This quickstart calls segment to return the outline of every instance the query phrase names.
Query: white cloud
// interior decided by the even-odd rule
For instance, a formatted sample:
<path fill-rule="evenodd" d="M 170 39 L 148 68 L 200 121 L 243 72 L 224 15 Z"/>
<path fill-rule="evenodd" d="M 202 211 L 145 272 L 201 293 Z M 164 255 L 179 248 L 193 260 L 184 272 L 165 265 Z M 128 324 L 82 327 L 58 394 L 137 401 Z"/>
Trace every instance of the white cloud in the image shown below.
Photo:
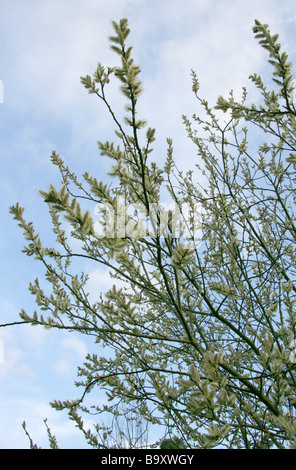
<path fill-rule="evenodd" d="M 25 379 L 26 383 L 29 379 L 30 382 L 34 377 L 34 373 L 29 365 L 23 362 L 23 357 L 22 352 L 19 348 L 15 347 L 7 346 L 7 342 L 5 340 L 1 340 L 1 347 L 2 351 L 0 367 L 0 377 L 2 381 L 11 381 L 13 376 L 14 381 L 18 380 L 22 385 Z"/>
<path fill-rule="evenodd" d="M 46 340 L 48 336 L 48 332 L 44 327 L 35 325 L 34 326 L 30 325 L 23 325 L 20 331 L 24 344 L 37 348 L 43 347 L 44 343 Z"/>
<path fill-rule="evenodd" d="M 80 359 L 84 359 L 87 353 L 87 350 L 84 342 L 75 336 L 71 335 L 70 337 L 69 335 L 64 339 L 62 340 L 60 344 L 62 347 L 75 352 Z"/>
<path fill-rule="evenodd" d="M 33 332 L 33 328 L 30 326 L 13 326 L 13 327 L 0 328 L 0 337 L 2 353 L 2 360 L 0 364 L 0 378 L 3 384 L 11 384 L 20 383 L 20 389 L 25 388 L 35 380 L 35 375 L 34 368 L 27 361 L 26 354 L 24 351 L 23 344 L 25 343 L 27 347 L 31 348 L 42 341 L 40 337 L 34 335 L 37 331 Z M 1 323 L 18 321 L 17 315 L 17 311 L 13 302 L 3 297 L 0 300 L 1 307 L 0 318 Z M 32 332 L 31 339 L 29 339 L 31 331 Z"/>
<path fill-rule="evenodd" d="M 54 367 L 56 371 L 59 375 L 67 375 L 71 373 L 72 371 L 72 366 L 69 360 L 63 359 L 62 359 L 55 363 Z"/>

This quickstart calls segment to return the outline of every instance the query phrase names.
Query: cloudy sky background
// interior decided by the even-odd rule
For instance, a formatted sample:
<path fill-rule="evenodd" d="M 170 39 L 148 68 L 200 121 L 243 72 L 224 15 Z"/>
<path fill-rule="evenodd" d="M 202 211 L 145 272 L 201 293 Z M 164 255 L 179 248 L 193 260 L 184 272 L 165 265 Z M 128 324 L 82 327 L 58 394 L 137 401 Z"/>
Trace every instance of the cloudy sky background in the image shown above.
<path fill-rule="evenodd" d="M 279 33 L 283 47 L 295 64 L 296 54 L 295 30 L 296 8 L 294 0 L 131 0 L 2 0 L 0 7 L 0 76 L 4 91 L 4 103 L 0 104 L 1 220 L 0 239 L 0 322 L 17 321 L 21 307 L 30 313 L 35 307 L 27 288 L 30 281 L 43 274 L 38 264 L 21 253 L 23 245 L 22 234 L 7 209 L 17 201 L 26 208 L 25 217 L 36 222 L 36 229 L 46 238 L 49 227 L 45 206 L 38 194 L 38 188 L 46 189 L 49 183 L 59 184 L 58 174 L 49 157 L 54 149 L 79 176 L 86 169 L 99 179 L 103 179 L 109 163 L 99 158 L 96 141 L 113 139 L 113 128 L 102 104 L 81 85 L 79 76 L 93 73 L 99 60 L 106 66 L 113 66 L 119 60 L 110 49 L 107 37 L 113 32 L 109 21 L 127 17 L 131 28 L 130 42 L 134 47 L 134 57 L 141 66 L 144 91 L 140 104 L 140 117 L 146 118 L 151 127 L 157 127 L 154 160 L 164 161 L 166 137 L 174 138 L 175 158 L 182 167 L 190 168 L 194 159 L 194 150 L 186 138 L 181 116 L 199 111 L 192 93 L 190 71 L 194 68 L 199 78 L 201 95 L 214 105 L 218 94 L 227 95 L 232 88 L 238 97 L 244 85 L 253 93 L 248 77 L 253 72 L 265 74 L 267 54 L 259 47 L 251 32 L 255 18 L 269 24 L 273 33 Z M 78 393 L 74 386 L 77 365 L 81 364 L 90 346 L 83 337 L 26 326 L 0 330 L 3 358 L 0 354 L 0 448 L 27 448 L 29 443 L 20 425 L 24 419 L 33 439 L 44 448 L 48 445 L 43 419 L 48 418 L 48 423 L 57 437 L 61 447 L 82 447 L 84 441 L 65 414 L 50 409 L 49 400 L 76 398 Z M 91 289 L 104 291 L 108 286 L 108 277 L 99 269 L 91 271 Z M 110 86 L 110 100 L 119 112 L 123 101 L 115 86 Z"/>

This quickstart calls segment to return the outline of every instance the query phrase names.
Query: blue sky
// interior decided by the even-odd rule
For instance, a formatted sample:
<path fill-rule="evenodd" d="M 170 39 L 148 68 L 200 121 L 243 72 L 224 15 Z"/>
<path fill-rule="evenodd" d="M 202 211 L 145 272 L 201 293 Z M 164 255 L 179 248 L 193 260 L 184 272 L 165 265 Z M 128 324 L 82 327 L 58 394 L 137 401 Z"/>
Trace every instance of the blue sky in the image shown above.
<path fill-rule="evenodd" d="M 283 46 L 295 64 L 296 54 L 295 32 L 296 14 L 295 0 L 259 0 L 148 0 L 37 0 L 2 0 L 0 7 L 0 77 L 4 91 L 4 102 L 0 104 L 0 157 L 1 211 L 0 248 L 0 322 L 18 321 L 18 312 L 23 308 L 30 313 L 35 307 L 27 287 L 29 282 L 42 274 L 39 265 L 20 252 L 23 246 L 22 234 L 8 212 L 8 207 L 17 201 L 26 208 L 25 216 L 36 223 L 36 228 L 46 240 L 50 227 L 45 206 L 38 194 L 38 188 L 46 189 L 49 183 L 59 184 L 58 175 L 49 158 L 52 150 L 56 150 L 79 176 L 86 169 L 99 179 L 104 179 L 109 163 L 99 158 L 96 141 L 113 139 L 113 129 L 102 105 L 84 89 L 79 76 L 93 73 L 98 61 L 111 66 L 118 60 L 110 50 L 107 38 L 112 32 L 110 21 L 128 17 L 131 29 L 130 40 L 134 46 L 134 56 L 141 66 L 144 91 L 140 104 L 140 113 L 156 131 L 155 160 L 163 161 L 166 137 L 173 137 L 176 161 L 190 169 L 194 156 L 194 150 L 187 141 L 181 118 L 182 114 L 190 115 L 198 110 L 191 89 L 190 69 L 194 69 L 199 77 L 201 94 L 214 105 L 218 94 L 227 95 L 232 88 L 238 97 L 242 86 L 249 85 L 251 97 L 253 92 L 247 76 L 252 72 L 263 73 L 267 56 L 253 37 L 252 28 L 255 18 L 269 24 L 273 33 L 279 33 Z M 0 330 L 0 339 L 4 354 L 0 366 L 0 448 L 25 448 L 29 445 L 20 424 L 25 420 L 32 437 L 40 446 L 47 447 L 47 439 L 43 419 L 47 419 L 62 448 L 83 447 L 83 440 L 66 415 L 52 410 L 48 403 L 52 400 L 78 397 L 74 384 L 76 369 L 92 346 L 82 337 L 35 327 L 22 326 Z M 91 272 L 90 289 L 105 291 L 109 285 L 106 273 L 97 269 Z M 110 101 L 121 114 L 122 98 L 113 84 L 110 88 Z"/>

